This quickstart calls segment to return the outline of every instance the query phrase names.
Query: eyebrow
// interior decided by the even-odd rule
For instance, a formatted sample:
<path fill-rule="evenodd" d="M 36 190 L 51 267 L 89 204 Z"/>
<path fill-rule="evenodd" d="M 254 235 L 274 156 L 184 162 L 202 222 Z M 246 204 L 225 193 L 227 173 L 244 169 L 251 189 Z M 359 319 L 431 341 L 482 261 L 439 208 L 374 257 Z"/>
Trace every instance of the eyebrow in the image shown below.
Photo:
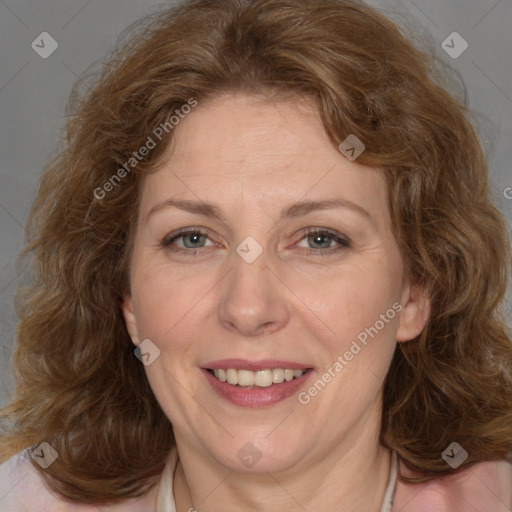
<path fill-rule="evenodd" d="M 371 215 L 364 208 L 357 204 L 347 200 L 341 199 L 325 199 L 327 200 L 305 201 L 300 201 L 284 208 L 281 211 L 280 220 L 297 218 L 308 214 L 314 211 L 341 208 L 347 208 L 357 212 L 371 220 Z M 218 205 L 201 201 L 187 200 L 179 200 L 170 198 L 163 201 L 152 207 L 147 216 L 147 218 L 159 211 L 170 207 L 174 207 L 188 212 L 223 221 L 222 209 Z"/>

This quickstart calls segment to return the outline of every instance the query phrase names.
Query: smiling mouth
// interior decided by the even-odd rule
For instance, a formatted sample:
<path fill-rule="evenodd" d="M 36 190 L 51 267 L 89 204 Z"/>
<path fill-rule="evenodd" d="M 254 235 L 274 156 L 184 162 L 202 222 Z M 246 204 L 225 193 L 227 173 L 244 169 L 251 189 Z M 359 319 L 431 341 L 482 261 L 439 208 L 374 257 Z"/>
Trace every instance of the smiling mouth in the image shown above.
<path fill-rule="evenodd" d="M 280 384 L 301 378 L 306 373 L 313 369 L 309 368 L 295 370 L 291 369 L 276 368 L 272 369 L 265 369 L 256 371 L 229 368 L 227 369 L 207 369 L 208 372 L 220 381 L 238 387 L 268 387 Z"/>

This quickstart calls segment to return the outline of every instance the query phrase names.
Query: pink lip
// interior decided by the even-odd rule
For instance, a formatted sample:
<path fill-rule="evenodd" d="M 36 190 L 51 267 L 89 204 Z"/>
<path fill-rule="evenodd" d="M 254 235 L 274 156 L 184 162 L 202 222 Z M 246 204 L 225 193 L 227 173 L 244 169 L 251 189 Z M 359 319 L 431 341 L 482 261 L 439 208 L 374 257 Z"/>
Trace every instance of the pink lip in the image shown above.
<path fill-rule="evenodd" d="M 215 392 L 221 397 L 238 406 L 255 408 L 273 405 L 295 394 L 304 384 L 315 371 L 310 369 L 299 378 L 284 382 L 280 384 L 274 384 L 268 387 L 252 387 L 248 388 L 230 385 L 226 382 L 222 382 L 219 380 L 206 369 L 202 368 L 201 370 L 212 387 Z M 230 368 L 235 367 L 222 365 L 213 367 L 217 369 Z M 269 368 L 268 363 L 262 369 Z M 285 368 L 293 369 L 293 367 L 285 366 Z M 261 366 L 261 361 L 256 364 Z M 272 368 L 279 366 L 269 366 Z M 246 365 L 242 368 L 248 368 Z M 300 367 L 305 369 L 305 366 Z M 300 369 L 299 367 L 294 369 Z"/>
<path fill-rule="evenodd" d="M 226 359 L 209 362 L 203 365 L 203 368 L 208 369 L 245 369 L 253 371 L 278 368 L 287 369 L 307 369 L 312 367 L 306 363 L 294 363 L 294 362 L 270 359 L 254 361 L 250 361 L 242 359 Z"/>

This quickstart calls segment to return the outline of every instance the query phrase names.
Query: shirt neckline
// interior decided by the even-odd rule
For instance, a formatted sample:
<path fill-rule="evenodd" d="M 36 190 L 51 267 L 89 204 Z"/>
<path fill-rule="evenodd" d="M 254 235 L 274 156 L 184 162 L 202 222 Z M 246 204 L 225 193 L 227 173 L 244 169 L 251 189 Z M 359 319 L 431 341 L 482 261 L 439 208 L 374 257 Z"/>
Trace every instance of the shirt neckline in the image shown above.
<path fill-rule="evenodd" d="M 173 487 L 174 475 L 177 467 L 178 457 L 177 449 L 175 446 L 170 452 L 163 472 L 160 481 L 160 486 L 157 499 L 157 505 L 156 512 L 176 512 L 176 507 L 174 497 Z M 382 504 L 379 512 L 392 512 L 392 508 L 395 497 L 398 468 L 398 458 L 396 450 L 392 450 L 391 457 L 391 464 L 390 473 Z"/>
<path fill-rule="evenodd" d="M 387 486 L 385 492 L 383 501 L 379 512 L 392 512 L 392 507 L 393 505 L 396 488 L 398 469 L 398 456 L 396 451 L 392 449 L 391 458 L 391 466 L 389 478 Z"/>

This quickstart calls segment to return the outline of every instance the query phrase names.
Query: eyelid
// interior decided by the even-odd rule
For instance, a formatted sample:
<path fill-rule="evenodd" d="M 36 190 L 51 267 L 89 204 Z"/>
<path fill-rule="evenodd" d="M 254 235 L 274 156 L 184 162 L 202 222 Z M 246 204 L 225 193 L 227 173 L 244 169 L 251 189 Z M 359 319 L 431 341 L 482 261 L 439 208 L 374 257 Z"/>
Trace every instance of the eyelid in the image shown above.
<path fill-rule="evenodd" d="M 212 241 L 213 241 L 210 236 L 210 230 L 200 227 L 195 227 L 191 227 L 183 228 L 169 234 L 165 236 L 162 240 L 161 245 L 165 247 L 169 247 L 172 241 L 180 238 L 190 234 L 198 234 L 206 236 Z M 188 249 L 187 252 L 194 250 L 195 249 Z"/>
<path fill-rule="evenodd" d="M 305 232 L 302 232 L 302 236 L 301 240 L 307 236 L 314 234 L 325 234 L 336 240 L 340 243 L 344 243 L 348 245 L 352 245 L 352 240 L 347 236 L 343 234 L 328 228 L 314 227 L 310 228 L 306 228 Z"/>
<path fill-rule="evenodd" d="M 352 242 L 350 238 L 329 228 L 315 227 L 310 227 L 301 231 L 299 240 L 293 245 L 295 246 L 307 237 L 315 234 L 326 235 L 337 243 L 337 245 L 323 249 L 300 248 L 305 251 L 307 255 L 329 255 L 339 252 L 340 250 L 352 248 Z M 205 236 L 217 246 L 220 244 L 210 237 L 210 230 L 200 227 L 189 227 L 180 229 L 165 236 L 159 245 L 163 248 L 171 251 L 175 253 L 194 255 L 210 246 L 194 248 L 190 248 L 172 247 L 172 243 L 177 239 L 184 237 L 190 234 L 197 234 Z"/>
<path fill-rule="evenodd" d="M 301 237 L 295 245 L 296 245 L 309 236 L 317 234 L 322 235 L 326 235 L 338 244 L 324 249 L 300 248 L 303 254 L 309 256 L 318 257 L 316 256 L 325 257 L 334 256 L 338 255 L 342 252 L 352 248 L 353 244 L 350 238 L 342 234 L 327 228 L 319 228 L 315 227 L 307 229 L 301 233 Z"/>

